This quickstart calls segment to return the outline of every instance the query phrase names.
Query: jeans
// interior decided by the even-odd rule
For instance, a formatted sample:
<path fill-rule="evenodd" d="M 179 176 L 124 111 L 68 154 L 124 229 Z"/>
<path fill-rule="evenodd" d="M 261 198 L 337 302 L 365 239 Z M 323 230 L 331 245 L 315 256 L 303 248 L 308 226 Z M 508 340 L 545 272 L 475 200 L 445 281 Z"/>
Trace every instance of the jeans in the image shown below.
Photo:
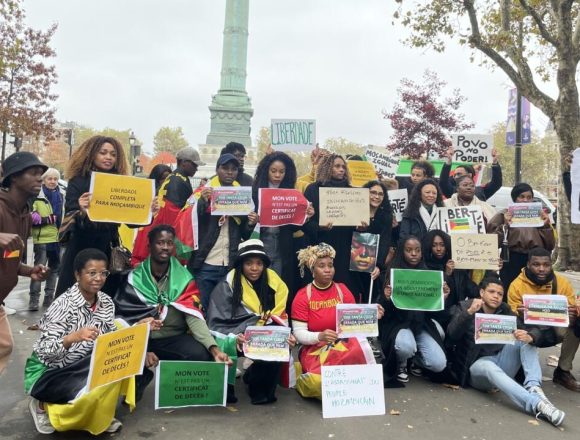
<path fill-rule="evenodd" d="M 211 293 L 217 284 L 224 279 L 228 272 L 228 266 L 217 266 L 204 263 L 200 269 L 194 274 L 196 282 L 200 292 L 202 305 L 205 311 L 207 312 L 209 305 Z"/>
<path fill-rule="evenodd" d="M 45 286 L 45 296 L 44 301 L 46 305 L 54 299 L 54 293 L 58 276 L 60 264 L 60 257 L 59 252 L 47 252 L 47 244 L 34 244 L 33 248 L 34 252 L 34 265 L 42 264 L 44 265 L 48 264 L 50 271 Z M 38 281 L 31 281 L 30 286 L 30 302 L 37 302 L 40 296 L 41 286 L 42 282 Z"/>
<path fill-rule="evenodd" d="M 445 353 L 438 343 L 429 335 L 427 331 L 422 330 L 416 335 L 409 329 L 401 329 L 398 333 L 395 340 L 395 348 L 399 365 L 404 364 L 415 355 L 415 360 L 418 365 L 423 368 L 433 372 L 440 372 L 445 369 L 447 362 Z"/>
<path fill-rule="evenodd" d="M 575 335 L 573 328 L 556 328 L 556 332 L 560 341 L 562 341 L 561 350 L 558 366 L 564 371 L 570 372 L 572 369 L 574 357 L 580 345 L 580 338 Z"/>
<path fill-rule="evenodd" d="M 529 413 L 534 414 L 537 406 L 541 399 L 537 394 L 531 393 L 524 388 L 532 386 L 541 386 L 541 379 L 542 375 L 537 347 L 518 341 L 512 345 L 505 345 L 503 349 L 495 355 L 482 357 L 472 364 L 470 368 L 470 383 L 474 388 L 485 391 L 497 388 L 503 392 L 521 409 Z M 525 379 L 523 387 L 513 380 L 521 366 L 524 370 Z"/>

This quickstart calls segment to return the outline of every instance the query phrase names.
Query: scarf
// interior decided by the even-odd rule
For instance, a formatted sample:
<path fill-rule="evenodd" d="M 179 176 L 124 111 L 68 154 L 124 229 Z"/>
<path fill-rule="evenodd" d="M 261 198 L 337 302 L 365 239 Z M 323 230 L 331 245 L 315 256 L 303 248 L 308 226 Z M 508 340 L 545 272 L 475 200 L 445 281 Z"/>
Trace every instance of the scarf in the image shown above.
<path fill-rule="evenodd" d="M 534 284 L 538 286 L 542 286 L 550 283 L 554 281 L 555 278 L 555 274 L 553 270 L 548 275 L 545 280 L 541 280 L 527 267 L 524 268 L 525 274 L 525 276 Z"/>
<path fill-rule="evenodd" d="M 53 190 L 50 189 L 43 184 L 42 187 L 43 192 L 45 195 L 52 208 L 53 213 L 56 217 L 56 224 L 57 228 L 60 227 L 61 223 L 63 203 L 62 196 L 58 187 Z"/>
<path fill-rule="evenodd" d="M 419 213 L 422 220 L 425 225 L 426 229 L 428 229 L 431 223 L 431 214 L 423 204 L 422 202 L 419 209 Z M 433 207 L 431 207 L 431 211 L 433 211 Z"/>
<path fill-rule="evenodd" d="M 471 202 L 467 204 L 461 204 L 458 198 L 457 193 L 454 193 L 446 202 L 446 206 L 452 207 L 471 206 L 480 206 L 486 223 L 496 214 L 496 210 L 490 205 L 486 202 L 479 200 L 475 195 Z"/>

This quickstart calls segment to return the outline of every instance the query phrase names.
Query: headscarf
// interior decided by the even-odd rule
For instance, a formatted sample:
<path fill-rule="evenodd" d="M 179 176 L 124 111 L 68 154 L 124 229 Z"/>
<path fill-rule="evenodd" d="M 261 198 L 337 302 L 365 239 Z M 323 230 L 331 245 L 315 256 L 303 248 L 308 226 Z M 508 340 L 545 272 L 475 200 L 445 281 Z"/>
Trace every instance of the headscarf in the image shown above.
<path fill-rule="evenodd" d="M 304 267 L 308 268 L 311 272 L 317 260 L 322 258 L 329 257 L 334 259 L 336 255 L 336 251 L 333 247 L 326 243 L 321 243 L 317 245 L 310 246 L 297 252 L 298 256 L 298 265 L 302 279 L 304 276 Z"/>

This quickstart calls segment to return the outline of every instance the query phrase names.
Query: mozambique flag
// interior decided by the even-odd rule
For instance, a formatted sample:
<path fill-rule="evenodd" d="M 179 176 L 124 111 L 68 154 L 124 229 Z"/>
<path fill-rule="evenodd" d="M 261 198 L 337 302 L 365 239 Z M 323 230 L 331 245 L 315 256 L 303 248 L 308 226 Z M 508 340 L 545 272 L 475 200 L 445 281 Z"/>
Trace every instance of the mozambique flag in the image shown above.
<path fill-rule="evenodd" d="M 450 229 L 451 231 L 455 231 L 470 230 L 471 229 L 468 218 L 459 218 L 451 220 L 450 221 Z"/>
<path fill-rule="evenodd" d="M 178 258 L 188 260 L 193 252 L 198 247 L 197 238 L 198 225 L 197 210 L 197 205 L 195 204 L 187 207 L 178 214 L 174 225 L 176 233 L 175 241 L 176 247 L 176 254 Z"/>

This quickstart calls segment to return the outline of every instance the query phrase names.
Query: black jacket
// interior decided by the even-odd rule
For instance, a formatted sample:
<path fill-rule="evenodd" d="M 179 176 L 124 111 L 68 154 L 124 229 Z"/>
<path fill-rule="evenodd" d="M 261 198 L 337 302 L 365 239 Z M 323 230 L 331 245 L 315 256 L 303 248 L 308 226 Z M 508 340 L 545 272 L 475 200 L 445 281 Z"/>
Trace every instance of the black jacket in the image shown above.
<path fill-rule="evenodd" d="M 428 230 L 421 217 L 418 213 L 416 216 L 407 216 L 404 212 L 403 218 L 400 224 L 399 233 L 399 243 L 403 241 L 410 236 L 416 236 L 421 242 L 428 231 Z"/>
<path fill-rule="evenodd" d="M 498 164 L 493 164 L 491 168 L 492 174 L 490 182 L 484 186 L 478 186 L 475 191 L 475 195 L 480 200 L 485 201 L 492 196 L 502 187 L 503 181 L 501 166 Z M 451 165 L 445 163 L 441 170 L 439 183 L 443 194 L 448 198 L 452 196 L 456 191 L 456 183 L 454 179 L 450 177 Z"/>

